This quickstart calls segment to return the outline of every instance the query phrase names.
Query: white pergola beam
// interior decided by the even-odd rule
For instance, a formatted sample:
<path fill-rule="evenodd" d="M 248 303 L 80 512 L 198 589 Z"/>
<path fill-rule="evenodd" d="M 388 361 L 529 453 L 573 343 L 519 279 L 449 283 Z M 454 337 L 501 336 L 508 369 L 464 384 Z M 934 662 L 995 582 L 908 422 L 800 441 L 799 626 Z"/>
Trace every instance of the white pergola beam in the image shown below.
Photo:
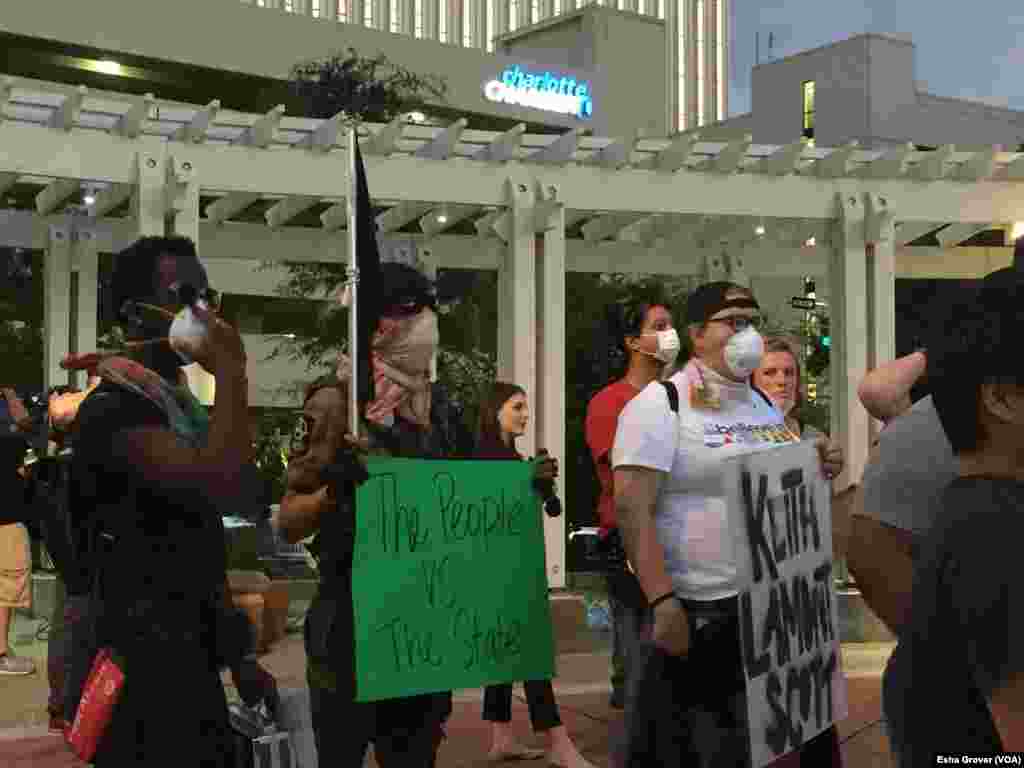
<path fill-rule="evenodd" d="M 897 245 L 904 246 L 943 226 L 942 223 L 930 222 L 898 222 L 896 225 L 895 234 Z"/>
<path fill-rule="evenodd" d="M 136 99 L 128 111 L 119 119 L 115 128 L 115 132 L 124 138 L 135 139 L 141 134 L 143 122 L 148 119 L 150 112 L 155 101 L 155 97 L 153 93 L 148 93 Z"/>
<path fill-rule="evenodd" d="M 330 151 L 337 145 L 339 133 L 343 122 L 346 118 L 346 114 L 342 112 L 333 116 L 319 126 L 300 142 L 300 146 L 318 153 L 324 154 Z"/>
<path fill-rule="evenodd" d="M 320 217 L 324 232 L 335 232 L 347 228 L 348 220 L 348 209 L 347 202 L 344 201 L 332 206 L 322 213 Z"/>
<path fill-rule="evenodd" d="M 725 144 L 715 156 L 707 159 L 699 166 L 699 170 L 723 174 L 732 174 L 738 169 L 752 143 L 752 136 L 748 135 L 741 139 Z"/>
<path fill-rule="evenodd" d="M 912 178 L 924 181 L 934 181 L 944 178 L 947 174 L 949 165 L 955 152 L 955 146 L 951 144 L 945 144 L 935 150 L 922 154 L 917 166 L 912 172 Z"/>
<path fill-rule="evenodd" d="M 36 207 L 39 214 L 45 216 L 55 211 L 72 197 L 81 191 L 81 182 L 77 179 L 59 179 L 54 181 L 38 193 L 36 197 Z"/>
<path fill-rule="evenodd" d="M 683 168 L 692 155 L 695 147 L 700 140 L 699 134 L 682 135 L 673 140 L 671 145 L 657 153 L 652 159 L 651 166 L 654 170 L 670 173 L 675 172 Z"/>
<path fill-rule="evenodd" d="M 759 160 L 754 164 L 752 169 L 755 173 L 778 176 L 785 176 L 795 173 L 805 147 L 805 143 L 802 139 L 780 148 L 770 155 Z"/>
<path fill-rule="evenodd" d="M 402 202 L 377 216 L 376 221 L 379 231 L 386 233 L 395 231 L 426 214 L 433 206 L 428 203 Z"/>
<path fill-rule="evenodd" d="M 607 169 L 616 170 L 629 166 L 639 134 L 633 136 L 616 140 L 595 152 L 588 163 Z"/>
<path fill-rule="evenodd" d="M 275 228 L 282 226 L 299 215 L 310 209 L 319 202 L 319 198 L 307 196 L 292 196 L 284 199 L 276 203 L 264 213 L 268 226 Z"/>
<path fill-rule="evenodd" d="M 430 141 L 423 144 L 414 154 L 418 157 L 441 161 L 448 159 L 453 154 L 455 147 L 468 123 L 465 118 L 460 118 L 436 134 Z"/>
<path fill-rule="evenodd" d="M 861 169 L 861 174 L 864 178 L 877 179 L 896 179 L 904 176 L 909 158 L 914 151 L 913 144 L 908 142 L 907 144 L 894 148 L 875 159 Z"/>
<path fill-rule="evenodd" d="M 492 211 L 477 219 L 474 223 L 479 238 L 484 239 L 498 237 L 497 233 L 494 226 L 503 213 L 502 209 Z"/>
<path fill-rule="evenodd" d="M 535 164 L 542 164 L 564 166 L 572 161 L 579 143 L 580 136 L 585 133 L 585 129 L 574 128 L 559 136 L 549 144 L 524 158 L 524 162 Z"/>
<path fill-rule="evenodd" d="M 96 193 L 94 202 L 88 209 L 89 216 L 93 218 L 102 218 L 129 200 L 135 189 L 134 185 L 126 184 L 112 184 Z"/>
<path fill-rule="evenodd" d="M 473 159 L 484 162 L 499 163 L 507 162 L 515 158 L 521 145 L 523 135 L 526 128 L 525 124 L 518 124 L 507 131 L 494 137 L 492 141 L 477 152 Z"/>
<path fill-rule="evenodd" d="M 843 177 L 849 174 L 853 154 L 860 144 L 855 140 L 842 147 L 834 149 L 825 157 L 816 161 L 814 165 L 814 174 L 821 178 L 833 179 Z"/>
<path fill-rule="evenodd" d="M 267 148 L 273 141 L 277 130 L 285 111 L 285 105 L 278 105 L 258 119 L 238 137 L 234 143 L 241 146 L 263 149 Z"/>
<path fill-rule="evenodd" d="M 85 86 L 78 86 L 75 90 L 67 94 L 62 103 L 53 113 L 49 122 L 49 127 L 60 131 L 69 132 L 75 125 L 80 114 L 83 102 L 88 90 Z"/>
<path fill-rule="evenodd" d="M 976 182 L 990 179 L 994 175 L 996 162 L 997 151 L 995 147 L 991 147 L 975 153 L 962 164 L 957 175 L 958 179 L 962 181 Z"/>
<path fill-rule="evenodd" d="M 937 233 L 936 237 L 939 242 L 941 247 L 946 248 L 955 246 L 964 241 L 992 227 L 992 224 L 951 224 Z"/>
<path fill-rule="evenodd" d="M 479 207 L 473 206 L 442 206 L 422 216 L 419 223 L 421 230 L 427 237 L 434 237 L 449 229 L 479 211 Z"/>
<path fill-rule="evenodd" d="M 0 195 L 3 195 L 17 183 L 20 175 L 16 173 L 0 173 Z"/>
<path fill-rule="evenodd" d="M 608 214 L 591 220 L 582 227 L 582 232 L 585 242 L 598 242 L 614 236 L 624 228 L 639 221 L 642 217 L 636 214 Z"/>
<path fill-rule="evenodd" d="M 190 121 L 177 130 L 172 137 L 173 140 L 191 144 L 200 144 L 205 141 L 207 132 L 220 110 L 222 103 L 218 100 L 213 100 L 206 106 L 197 110 Z"/>
<path fill-rule="evenodd" d="M 14 83 L 14 78 L 5 75 L 0 81 L 0 123 L 5 120 L 4 110 L 8 102 L 13 91 Z"/>
<path fill-rule="evenodd" d="M 260 199 L 260 195 L 252 193 L 234 192 L 226 195 L 208 205 L 206 209 L 206 219 L 212 223 L 219 224 L 227 221 L 247 208 Z"/>
<path fill-rule="evenodd" d="M 361 146 L 365 155 L 389 157 L 395 150 L 397 143 L 401 138 L 404 130 L 404 116 L 398 116 L 390 123 L 364 141 Z"/>
<path fill-rule="evenodd" d="M 1017 158 L 1010 162 L 1006 167 L 1006 178 L 1010 181 L 1019 181 L 1024 180 L 1024 154 L 1020 154 Z"/>

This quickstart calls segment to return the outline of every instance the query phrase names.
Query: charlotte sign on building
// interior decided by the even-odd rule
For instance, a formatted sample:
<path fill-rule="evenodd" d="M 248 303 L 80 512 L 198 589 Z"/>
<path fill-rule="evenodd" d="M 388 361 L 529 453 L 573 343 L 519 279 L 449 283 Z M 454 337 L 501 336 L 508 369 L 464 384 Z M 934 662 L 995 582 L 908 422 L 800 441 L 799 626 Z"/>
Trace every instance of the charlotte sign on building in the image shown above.
<path fill-rule="evenodd" d="M 519 461 L 449 461 L 371 458 L 366 465 L 371 478 L 358 488 L 356 496 L 356 525 L 352 575 L 358 701 L 370 701 L 554 676 L 553 637 L 548 597 L 542 516 L 532 482 L 533 464 Z"/>
<path fill-rule="evenodd" d="M 798 747 L 846 716 L 846 691 L 840 667 L 840 644 L 837 605 L 834 595 L 831 490 L 822 474 L 816 445 L 803 442 L 729 460 L 732 466 L 726 477 L 726 497 L 739 565 L 741 651 L 746 680 L 752 768 L 761 768 Z"/>
<path fill-rule="evenodd" d="M 593 113 L 593 104 L 590 84 L 585 81 L 578 81 L 572 77 L 554 75 L 550 72 L 530 73 L 517 65 L 503 70 L 500 78 L 487 82 L 484 86 L 485 97 L 492 102 L 524 106 L 547 111 L 572 115 L 582 119 L 589 119 Z"/>

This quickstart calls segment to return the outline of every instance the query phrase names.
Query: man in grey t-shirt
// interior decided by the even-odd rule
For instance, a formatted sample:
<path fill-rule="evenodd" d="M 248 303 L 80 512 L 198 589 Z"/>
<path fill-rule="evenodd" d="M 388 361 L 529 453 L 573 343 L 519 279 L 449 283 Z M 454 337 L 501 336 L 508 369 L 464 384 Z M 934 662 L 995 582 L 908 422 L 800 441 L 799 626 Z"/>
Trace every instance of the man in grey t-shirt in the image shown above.
<path fill-rule="evenodd" d="M 865 601 L 899 638 L 902 633 L 910 603 L 913 563 L 918 544 L 932 529 L 943 492 L 958 475 L 958 464 L 935 410 L 932 398 L 928 395 L 887 425 L 880 436 L 874 457 L 865 469 L 862 481 L 863 517 L 854 517 L 849 549 L 849 564 Z M 898 646 L 887 664 L 883 681 L 883 705 L 890 741 L 893 745 L 903 743 L 901 713 L 890 703 L 901 699 L 900 692 L 910 684 L 894 663 L 901 651 Z"/>

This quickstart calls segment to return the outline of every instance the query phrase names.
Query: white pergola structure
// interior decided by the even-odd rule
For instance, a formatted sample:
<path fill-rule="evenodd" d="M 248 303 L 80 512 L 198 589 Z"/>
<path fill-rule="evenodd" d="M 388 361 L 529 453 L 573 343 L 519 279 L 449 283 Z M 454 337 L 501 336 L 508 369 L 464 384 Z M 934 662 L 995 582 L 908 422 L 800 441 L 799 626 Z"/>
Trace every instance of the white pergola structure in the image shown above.
<path fill-rule="evenodd" d="M 499 376 L 526 388 L 536 415 L 520 449 L 530 454 L 543 445 L 565 465 L 565 320 L 567 271 L 692 275 L 747 282 L 752 274 L 827 276 L 831 284 L 833 435 L 844 445 L 849 467 L 838 480 L 840 489 L 860 480 L 873 426 L 855 398 L 856 385 L 869 367 L 892 357 L 894 346 L 894 256 L 897 245 L 949 223 L 945 237 L 962 240 L 979 230 L 1024 219 L 1024 157 L 1000 152 L 958 153 L 953 147 L 922 155 L 907 147 L 882 153 L 850 147 L 754 146 L 749 138 L 729 144 L 703 143 L 694 135 L 668 140 L 590 138 L 573 131 L 558 137 L 525 135 L 520 128 L 501 134 L 467 130 L 462 119 L 442 130 L 401 124 L 367 125 L 360 129 L 370 188 L 377 205 L 389 207 L 378 219 L 380 229 L 391 232 L 418 219 L 435 267 L 493 269 L 499 271 Z M 338 118 L 325 121 L 286 117 L 278 107 L 261 116 L 226 112 L 216 102 L 199 107 L 28 81 L 0 82 L 0 192 L 27 181 L 46 185 L 35 199 L 35 209 L 3 212 L 0 244 L 46 249 L 46 375 L 49 384 L 64 376 L 57 364 L 69 345 L 69 280 L 79 273 L 76 345 L 83 350 L 96 344 L 96 253 L 117 250 L 138 236 L 176 232 L 196 238 L 204 259 L 348 261 L 345 227 L 346 153 Z M 549 576 L 553 587 L 565 584 L 565 522 L 546 520 Z M 88 217 L 61 215 L 62 204 L 89 184 L 96 195 Z M 234 223 L 230 219 L 254 202 L 272 198 L 265 225 Z M 330 202 L 318 229 L 288 225 L 301 211 Z M 475 220 L 477 236 L 450 236 L 444 231 L 469 217 Z M 131 215 L 116 220 L 107 215 L 130 200 Z M 200 195 L 219 198 L 200 217 Z M 566 238 L 566 229 L 582 223 L 582 238 Z M 768 237 L 751 236 L 763 226 Z"/>

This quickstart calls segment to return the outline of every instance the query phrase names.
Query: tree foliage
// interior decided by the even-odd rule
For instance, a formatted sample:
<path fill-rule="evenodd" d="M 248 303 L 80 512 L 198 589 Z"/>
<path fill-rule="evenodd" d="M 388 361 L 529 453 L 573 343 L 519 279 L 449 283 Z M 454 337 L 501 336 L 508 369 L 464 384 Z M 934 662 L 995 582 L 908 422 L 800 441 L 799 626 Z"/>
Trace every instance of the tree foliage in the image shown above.
<path fill-rule="evenodd" d="M 290 86 L 306 117 L 326 119 L 343 112 L 350 117 L 361 121 L 388 122 L 398 115 L 416 109 L 429 111 L 430 102 L 443 101 L 447 91 L 447 81 L 440 76 L 419 74 L 394 63 L 382 54 L 372 57 L 360 56 L 355 49 L 350 48 L 343 52 L 335 53 L 325 58 L 308 60 L 293 66 Z"/>

